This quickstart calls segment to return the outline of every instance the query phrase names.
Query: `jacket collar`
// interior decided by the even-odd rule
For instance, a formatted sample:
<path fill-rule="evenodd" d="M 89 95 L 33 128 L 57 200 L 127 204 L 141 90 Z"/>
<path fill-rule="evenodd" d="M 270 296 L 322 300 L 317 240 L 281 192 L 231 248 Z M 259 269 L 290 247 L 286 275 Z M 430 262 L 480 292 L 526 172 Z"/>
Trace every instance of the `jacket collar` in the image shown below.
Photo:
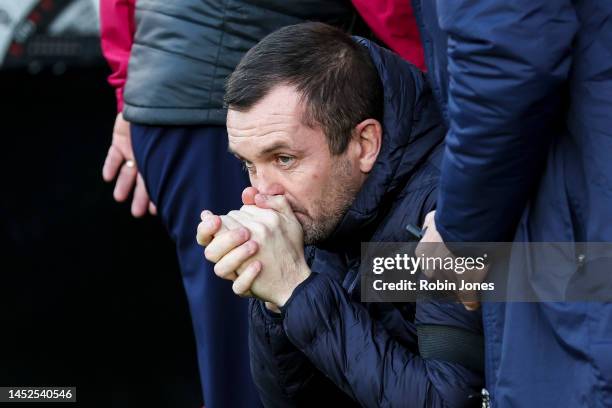
<path fill-rule="evenodd" d="M 317 247 L 335 251 L 352 249 L 359 250 L 359 243 L 368 241 L 380 220 L 389 210 L 398 192 L 404 189 L 417 168 L 426 161 L 431 153 L 443 141 L 443 132 L 429 132 L 434 128 L 440 125 L 441 119 L 423 75 L 419 70 L 395 54 L 363 38 L 355 37 L 356 41 L 367 49 L 378 72 L 382 83 L 384 96 L 383 137 L 380 153 L 375 164 L 351 206 L 334 231 L 324 242 L 319 243 Z"/>

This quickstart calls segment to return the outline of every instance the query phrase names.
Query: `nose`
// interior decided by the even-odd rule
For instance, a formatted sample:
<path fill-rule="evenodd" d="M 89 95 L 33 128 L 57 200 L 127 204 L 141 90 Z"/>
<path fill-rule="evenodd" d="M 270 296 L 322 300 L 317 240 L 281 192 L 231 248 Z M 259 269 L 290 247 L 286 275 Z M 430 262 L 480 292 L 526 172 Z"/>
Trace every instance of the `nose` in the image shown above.
<path fill-rule="evenodd" d="M 275 178 L 270 174 L 259 171 L 255 177 L 251 177 L 251 185 L 257 189 L 261 194 L 270 195 L 280 195 L 285 194 L 285 190 L 282 184 Z"/>

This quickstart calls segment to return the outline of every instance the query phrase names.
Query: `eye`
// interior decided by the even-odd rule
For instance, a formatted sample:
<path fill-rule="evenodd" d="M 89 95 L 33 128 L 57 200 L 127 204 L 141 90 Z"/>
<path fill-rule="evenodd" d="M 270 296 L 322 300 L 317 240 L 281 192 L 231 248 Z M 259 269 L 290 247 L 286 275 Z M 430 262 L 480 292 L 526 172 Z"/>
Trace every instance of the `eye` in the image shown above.
<path fill-rule="evenodd" d="M 242 160 L 242 165 L 244 170 L 252 174 L 255 173 L 255 166 L 251 162 L 244 160 Z"/>
<path fill-rule="evenodd" d="M 295 157 L 286 155 L 278 155 L 276 159 L 278 164 L 282 166 L 283 167 L 288 167 L 293 164 L 294 160 L 295 162 Z"/>

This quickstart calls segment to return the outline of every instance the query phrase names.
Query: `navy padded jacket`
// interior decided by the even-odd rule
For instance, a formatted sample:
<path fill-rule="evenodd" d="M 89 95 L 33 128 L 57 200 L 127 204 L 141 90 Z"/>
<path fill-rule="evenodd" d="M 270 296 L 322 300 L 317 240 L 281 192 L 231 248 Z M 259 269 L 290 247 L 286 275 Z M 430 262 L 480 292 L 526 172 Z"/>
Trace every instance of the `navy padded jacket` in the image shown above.
<path fill-rule="evenodd" d="M 251 368 L 264 405 L 270 407 L 303 406 L 426 407 L 454 407 L 477 406 L 483 381 L 481 374 L 454 363 L 424 359 L 419 356 L 416 329 L 419 324 L 442 325 L 458 327 L 479 334 L 482 330 L 480 313 L 467 311 L 455 303 L 360 303 L 360 242 L 395 242 L 412 240 L 405 228 L 407 224 L 421 225 L 426 214 L 434 208 L 445 129 L 435 101 L 422 73 L 396 55 L 365 40 L 357 40 L 369 50 L 384 87 L 384 132 L 381 152 L 373 170 L 334 233 L 322 244 L 310 250 L 309 261 L 313 274 L 297 288 L 283 309 L 282 317 L 267 311 L 261 301 L 253 300 L 250 306 L 250 334 Z"/>

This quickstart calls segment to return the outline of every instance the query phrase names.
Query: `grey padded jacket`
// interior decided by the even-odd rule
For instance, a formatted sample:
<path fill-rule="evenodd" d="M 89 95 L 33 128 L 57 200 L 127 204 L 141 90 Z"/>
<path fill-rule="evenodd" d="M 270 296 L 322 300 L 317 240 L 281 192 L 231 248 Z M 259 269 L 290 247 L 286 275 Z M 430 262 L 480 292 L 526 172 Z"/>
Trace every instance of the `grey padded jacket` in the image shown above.
<path fill-rule="evenodd" d="M 358 18 L 349 0 L 137 0 L 135 14 L 136 31 L 129 63 L 127 81 L 124 93 L 124 117 L 134 123 L 150 125 L 225 125 L 226 112 L 222 104 L 225 80 L 231 73 L 245 52 L 265 36 L 281 27 L 306 21 L 321 21 L 336 25 L 350 31 Z"/>

